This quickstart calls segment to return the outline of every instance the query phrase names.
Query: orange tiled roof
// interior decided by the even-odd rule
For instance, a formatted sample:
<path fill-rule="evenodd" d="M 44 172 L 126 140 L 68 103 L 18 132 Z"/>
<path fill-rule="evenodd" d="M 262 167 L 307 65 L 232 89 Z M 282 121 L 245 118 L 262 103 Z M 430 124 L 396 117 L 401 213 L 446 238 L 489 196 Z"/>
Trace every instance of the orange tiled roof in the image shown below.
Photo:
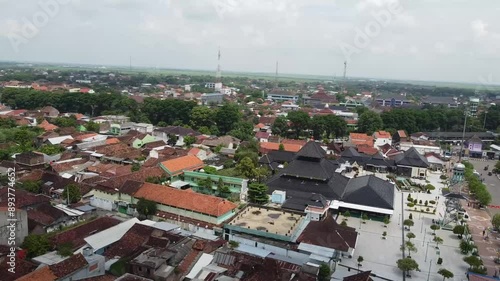
<path fill-rule="evenodd" d="M 45 130 L 46 131 L 52 131 L 58 128 L 58 126 L 51 124 L 46 120 L 42 121 L 37 127 L 39 127 Z"/>
<path fill-rule="evenodd" d="M 260 148 L 264 150 L 279 150 L 280 143 L 267 142 L 263 142 L 261 143 L 260 144 Z M 283 144 L 284 148 L 285 151 L 294 152 L 298 152 L 302 147 L 302 145 L 294 144 Z"/>
<path fill-rule="evenodd" d="M 149 183 L 144 183 L 140 189 L 135 194 L 135 198 L 142 198 L 156 202 L 165 205 L 180 208 L 218 217 L 238 207 L 237 205 L 227 200 L 218 197 L 192 192 L 187 192 L 182 190 Z"/>
<path fill-rule="evenodd" d="M 106 139 L 106 144 L 114 144 L 121 143 L 119 142 L 121 141 L 116 138 L 110 138 Z"/>
<path fill-rule="evenodd" d="M 34 271 L 16 280 L 23 281 L 49 281 L 56 280 L 57 276 L 52 272 L 48 266 L 46 266 Z"/>
<path fill-rule="evenodd" d="M 392 137 L 390 133 L 385 131 L 379 131 L 374 133 L 376 139 L 377 138 L 392 138 Z"/>
<path fill-rule="evenodd" d="M 188 154 L 193 155 L 197 156 L 196 155 L 200 152 L 200 149 L 195 147 L 193 148 L 190 150 L 189 150 Z"/>
<path fill-rule="evenodd" d="M 281 143 L 286 144 L 290 144 L 304 146 L 307 142 L 307 140 L 303 140 L 287 139 L 283 139 L 281 142 Z"/>
<path fill-rule="evenodd" d="M 79 135 L 74 137 L 74 140 L 79 141 L 81 141 L 85 139 L 97 136 L 97 133 L 87 133 L 85 134 Z"/>
<path fill-rule="evenodd" d="M 204 167 L 204 163 L 197 157 L 193 155 L 187 155 L 181 157 L 165 161 L 161 163 L 162 166 L 168 170 L 171 175 L 175 175 L 180 173 L 184 170 L 195 170 L 200 169 Z"/>

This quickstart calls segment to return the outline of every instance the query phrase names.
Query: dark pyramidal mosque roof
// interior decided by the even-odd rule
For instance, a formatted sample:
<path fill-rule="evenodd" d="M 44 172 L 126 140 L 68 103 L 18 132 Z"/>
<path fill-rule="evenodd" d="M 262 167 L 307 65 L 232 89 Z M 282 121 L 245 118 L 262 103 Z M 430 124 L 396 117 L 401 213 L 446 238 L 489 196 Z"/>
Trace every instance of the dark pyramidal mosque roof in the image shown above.
<path fill-rule="evenodd" d="M 396 165 L 401 166 L 419 167 L 426 168 L 430 166 L 426 158 L 419 153 L 418 152 L 414 147 L 412 147 L 406 151 L 402 154 L 398 155 L 395 159 Z"/>
<path fill-rule="evenodd" d="M 320 207 L 322 200 L 313 200 L 312 195 L 320 195 L 327 200 L 340 200 L 345 202 L 387 209 L 393 209 L 394 193 L 394 188 L 393 184 L 373 176 L 365 176 L 350 179 L 339 173 L 335 172 L 339 165 L 337 161 L 325 159 L 326 153 L 317 142 L 309 142 L 298 152 L 294 160 L 278 174 L 272 177 L 267 183 L 270 194 L 275 190 L 282 190 L 287 192 L 287 202 L 285 202 L 284 207 L 303 211 L 306 206 L 316 206 Z M 383 160 L 375 157 L 375 160 Z"/>

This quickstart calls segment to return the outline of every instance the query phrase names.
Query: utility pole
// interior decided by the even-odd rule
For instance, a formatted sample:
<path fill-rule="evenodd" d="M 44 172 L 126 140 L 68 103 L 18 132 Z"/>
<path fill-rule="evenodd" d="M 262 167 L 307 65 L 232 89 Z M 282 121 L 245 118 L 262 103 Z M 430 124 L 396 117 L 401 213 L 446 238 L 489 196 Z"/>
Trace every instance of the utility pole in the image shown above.
<path fill-rule="evenodd" d="M 459 159 L 458 162 L 461 163 L 462 155 L 464 148 L 465 134 L 466 130 L 467 116 L 467 110 L 465 110 L 464 113 L 465 113 L 464 120 L 463 132 L 462 136 L 461 147 L 459 155 Z"/>
<path fill-rule="evenodd" d="M 129 67 L 131 71 L 132 69 L 132 58 L 130 55 L 129 60 Z"/>
<path fill-rule="evenodd" d="M 344 94 L 344 93 L 346 89 L 346 82 L 347 66 L 347 61 L 344 61 L 344 67 L 343 78 L 342 93 L 340 94 Z"/>
<path fill-rule="evenodd" d="M 402 252 L 402 257 L 404 260 L 405 256 L 405 238 L 404 240 L 405 235 L 404 230 L 405 232 L 404 219 L 404 196 L 402 191 L 401 196 L 401 217 L 402 235 L 402 248 L 401 246 Z M 405 281 L 406 279 L 406 275 L 404 270 L 403 273 L 403 279 L 401 280 Z"/>

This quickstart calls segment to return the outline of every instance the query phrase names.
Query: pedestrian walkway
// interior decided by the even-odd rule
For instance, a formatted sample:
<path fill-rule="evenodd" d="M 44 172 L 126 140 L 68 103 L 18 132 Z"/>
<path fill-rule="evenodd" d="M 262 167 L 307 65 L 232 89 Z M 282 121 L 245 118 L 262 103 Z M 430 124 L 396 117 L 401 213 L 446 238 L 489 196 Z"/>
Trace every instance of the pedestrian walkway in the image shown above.
<path fill-rule="evenodd" d="M 500 268 L 494 261 L 497 256 L 497 251 L 500 247 L 500 240 L 498 240 L 497 236 L 487 232 L 484 232 L 488 235 L 489 239 L 485 239 L 482 232 L 491 227 L 491 219 L 488 213 L 484 210 L 469 207 L 465 201 L 462 201 L 463 208 L 467 211 L 471 219 L 468 224 L 469 224 L 469 229 L 473 238 L 475 244 L 478 248 L 479 254 L 484 264 L 488 271 L 488 275 L 492 276 L 497 273 Z"/>

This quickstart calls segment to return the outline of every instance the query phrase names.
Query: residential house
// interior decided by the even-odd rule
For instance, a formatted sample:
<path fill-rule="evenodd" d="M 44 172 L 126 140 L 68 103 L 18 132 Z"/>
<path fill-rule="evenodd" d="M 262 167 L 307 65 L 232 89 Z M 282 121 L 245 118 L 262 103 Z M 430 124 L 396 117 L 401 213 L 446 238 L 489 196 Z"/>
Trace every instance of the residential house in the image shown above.
<path fill-rule="evenodd" d="M 134 196 L 137 191 L 142 185 L 143 181 L 137 181 L 129 179 L 131 175 L 126 175 L 117 178 L 125 178 L 124 182 L 119 185 L 113 185 L 117 182 L 121 182 L 123 179 L 117 179 L 115 183 L 112 179 L 98 184 L 88 193 L 84 196 L 90 197 L 90 205 L 102 209 L 110 211 L 117 211 L 124 214 L 133 215 L 137 215 L 137 212 L 135 208 L 137 201 Z"/>
<path fill-rule="evenodd" d="M 46 106 L 42 108 L 41 107 L 40 112 L 43 113 L 43 116 L 46 117 L 54 118 L 59 116 L 60 112 L 55 108 L 51 106 Z"/>
<path fill-rule="evenodd" d="M 227 135 L 224 136 L 216 137 L 203 140 L 201 144 L 210 148 L 214 148 L 219 147 L 235 150 L 237 149 L 241 142 L 240 140 L 234 137 Z"/>
<path fill-rule="evenodd" d="M 304 104 L 314 105 L 317 104 L 334 104 L 338 103 L 338 102 L 335 95 L 333 95 L 326 93 L 322 88 L 315 93 L 309 96 L 304 98 Z"/>
<path fill-rule="evenodd" d="M 392 143 L 393 145 L 397 145 L 401 142 L 407 142 L 408 140 L 408 138 L 406 132 L 403 130 L 399 130 L 395 133 L 393 134 L 392 139 Z"/>
<path fill-rule="evenodd" d="M 63 227 L 74 223 L 76 221 L 70 221 L 73 219 L 64 212 L 48 203 L 43 203 L 33 208 L 29 208 L 27 211 L 29 232 L 32 234 L 43 234 L 48 233 L 59 230 Z"/>
<path fill-rule="evenodd" d="M 105 258 L 102 256 L 94 254 L 88 251 L 83 254 L 76 254 L 58 263 L 46 266 L 41 266 L 36 270 L 16 280 L 26 281 L 37 280 L 58 280 L 62 281 L 81 280 L 92 277 L 103 276 L 105 273 Z"/>
<path fill-rule="evenodd" d="M 256 138 L 258 142 L 268 142 L 268 141 L 270 134 L 271 133 L 266 132 L 258 131 L 260 132 L 256 132 L 255 137 Z"/>
<path fill-rule="evenodd" d="M 174 214 L 214 224 L 220 224 L 234 215 L 237 205 L 225 199 L 217 197 L 169 187 L 148 183 L 144 183 L 142 187 L 135 193 L 135 198 L 143 198 L 157 202 L 158 211 Z"/>
<path fill-rule="evenodd" d="M 116 135 L 120 136 L 126 134 L 131 130 L 133 129 L 134 123 L 130 122 L 126 122 L 124 123 L 111 123 L 110 125 L 109 134 Z"/>
<path fill-rule="evenodd" d="M 401 107 L 402 107 L 410 105 L 413 103 L 411 100 L 406 99 L 406 96 L 400 95 L 402 96 L 390 97 L 385 97 L 387 98 L 380 97 L 375 99 L 375 100 L 380 106 Z"/>
<path fill-rule="evenodd" d="M 343 281 L 373 281 L 375 280 L 371 278 L 371 271 L 365 271 L 363 272 L 362 272 L 349 276 L 343 278 Z"/>
<path fill-rule="evenodd" d="M 38 123 L 37 127 L 42 128 L 44 131 L 49 132 L 53 131 L 59 128 L 58 126 L 51 124 L 46 120 L 44 120 L 39 124 Z"/>
<path fill-rule="evenodd" d="M 146 123 L 133 123 L 132 128 L 132 130 L 135 130 L 141 133 L 146 134 L 152 134 L 153 132 L 154 127 L 152 124 Z"/>
<path fill-rule="evenodd" d="M 378 131 L 373 134 L 374 144 L 375 148 L 376 147 L 382 146 L 386 144 L 392 145 L 392 137 L 390 133 L 385 131 Z"/>
<path fill-rule="evenodd" d="M 350 133 L 349 136 L 349 142 L 355 146 L 362 145 L 360 144 L 365 144 L 371 147 L 374 147 L 374 137 L 368 135 L 363 133 Z"/>
<path fill-rule="evenodd" d="M 189 155 L 191 155 L 195 156 L 201 160 L 204 161 L 211 158 L 217 156 L 208 149 L 203 149 L 195 147 L 192 147 L 188 152 Z"/>
<path fill-rule="evenodd" d="M 460 103 L 456 97 L 438 97 L 431 96 L 424 98 L 421 103 L 422 105 L 437 106 L 442 106 L 450 108 L 457 108 L 460 104 Z"/>
<path fill-rule="evenodd" d="M 156 138 L 149 134 L 144 135 L 142 134 L 136 137 L 135 137 L 132 143 L 132 147 L 136 148 L 140 148 L 149 143 L 155 142 L 156 140 Z"/>
<path fill-rule="evenodd" d="M 176 146 L 185 146 L 184 137 L 188 136 L 192 136 L 195 137 L 201 135 L 200 133 L 192 129 L 179 126 L 169 126 L 167 127 L 160 127 L 153 130 L 153 135 L 156 139 L 163 140 L 170 144 L 169 139 L 174 136 L 178 140 L 173 144 Z"/>
<path fill-rule="evenodd" d="M 44 160 L 44 155 L 40 153 L 34 152 L 25 152 L 23 153 L 17 154 L 15 157 L 17 164 L 21 165 L 30 166 L 30 167 L 42 165 L 46 163 Z"/>

